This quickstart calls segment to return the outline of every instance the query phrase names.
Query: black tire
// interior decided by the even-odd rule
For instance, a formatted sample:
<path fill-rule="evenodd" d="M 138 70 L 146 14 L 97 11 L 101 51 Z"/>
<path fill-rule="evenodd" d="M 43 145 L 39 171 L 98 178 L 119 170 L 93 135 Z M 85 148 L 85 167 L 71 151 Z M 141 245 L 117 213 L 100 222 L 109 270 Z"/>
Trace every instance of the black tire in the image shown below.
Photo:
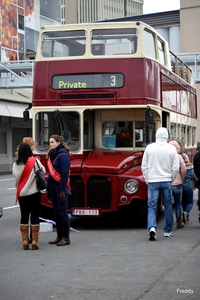
<path fill-rule="evenodd" d="M 137 223 L 138 227 L 146 228 L 147 226 L 147 220 L 148 212 L 147 201 L 141 200 L 138 201 L 137 210 Z"/>

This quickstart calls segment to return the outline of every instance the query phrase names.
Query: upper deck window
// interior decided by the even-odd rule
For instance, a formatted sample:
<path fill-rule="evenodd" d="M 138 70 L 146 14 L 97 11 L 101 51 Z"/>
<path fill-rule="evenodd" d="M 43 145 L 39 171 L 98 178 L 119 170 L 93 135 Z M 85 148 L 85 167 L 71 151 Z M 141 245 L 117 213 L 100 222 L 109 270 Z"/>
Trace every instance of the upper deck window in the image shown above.
<path fill-rule="evenodd" d="M 115 29 L 98 29 L 92 30 L 91 37 L 92 41 L 92 54 L 95 55 L 117 55 L 132 54 L 136 53 L 137 49 L 137 29 L 135 28 L 117 28 Z"/>
<path fill-rule="evenodd" d="M 159 60 L 161 64 L 165 65 L 165 61 L 164 48 L 164 43 L 160 40 L 158 40 L 158 48 L 159 56 Z"/>
<path fill-rule="evenodd" d="M 45 32 L 42 36 L 42 53 L 43 57 L 57 57 L 76 56 L 80 56 L 85 54 L 86 42 L 86 34 L 84 30 L 74 30 L 72 31 L 63 31 Z"/>
<path fill-rule="evenodd" d="M 154 38 L 153 34 L 150 32 L 145 30 L 143 34 L 144 36 L 144 53 L 145 55 L 150 57 L 156 59 L 156 54 Z"/>

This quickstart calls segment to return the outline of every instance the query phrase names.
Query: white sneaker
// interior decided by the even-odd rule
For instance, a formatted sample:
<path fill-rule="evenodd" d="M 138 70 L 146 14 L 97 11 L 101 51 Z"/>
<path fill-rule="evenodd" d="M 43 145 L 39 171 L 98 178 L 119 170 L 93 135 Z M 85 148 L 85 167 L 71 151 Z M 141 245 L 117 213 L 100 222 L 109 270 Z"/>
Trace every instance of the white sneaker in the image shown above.
<path fill-rule="evenodd" d="M 149 234 L 149 240 L 152 241 L 156 241 L 156 229 L 153 227 L 151 227 Z"/>
<path fill-rule="evenodd" d="M 172 231 L 168 233 L 164 232 L 164 237 L 170 237 L 174 235 Z"/>

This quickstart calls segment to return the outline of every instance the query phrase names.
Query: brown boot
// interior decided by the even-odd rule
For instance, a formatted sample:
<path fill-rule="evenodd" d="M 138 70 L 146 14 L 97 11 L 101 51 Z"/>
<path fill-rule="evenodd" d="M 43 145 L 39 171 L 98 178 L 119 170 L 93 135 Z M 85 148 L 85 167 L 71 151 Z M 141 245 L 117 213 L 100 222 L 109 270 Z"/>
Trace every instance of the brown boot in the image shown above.
<path fill-rule="evenodd" d="M 177 224 L 177 228 L 183 228 L 184 227 L 184 223 L 183 223 L 181 218 L 177 218 L 176 222 Z"/>
<path fill-rule="evenodd" d="M 38 238 L 40 227 L 40 225 L 33 225 L 31 226 L 32 234 L 32 250 L 40 249 L 40 247 L 38 243 Z"/>
<path fill-rule="evenodd" d="M 23 244 L 23 248 L 24 250 L 28 250 L 29 248 L 28 236 L 28 232 L 29 226 L 27 225 L 21 225 L 20 223 L 20 229 L 22 237 Z"/>
<path fill-rule="evenodd" d="M 57 247 L 58 246 L 70 245 L 69 232 L 70 234 L 70 222 L 66 223 L 61 223 L 62 225 L 62 237 L 61 241 L 57 243 Z"/>
<path fill-rule="evenodd" d="M 56 244 L 60 242 L 62 238 L 62 227 L 60 222 L 57 222 L 56 225 L 57 236 L 55 240 L 49 241 L 49 244 Z"/>

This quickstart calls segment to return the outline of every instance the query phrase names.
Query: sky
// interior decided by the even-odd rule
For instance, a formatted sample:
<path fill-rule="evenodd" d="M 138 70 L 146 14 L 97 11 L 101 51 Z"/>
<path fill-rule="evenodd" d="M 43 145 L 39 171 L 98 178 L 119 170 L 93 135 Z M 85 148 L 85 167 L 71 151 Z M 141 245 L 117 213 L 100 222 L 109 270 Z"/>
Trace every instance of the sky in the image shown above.
<path fill-rule="evenodd" d="M 143 13 L 146 14 L 154 13 L 159 12 L 174 10 L 176 10 L 180 9 L 180 0 L 144 0 Z"/>

